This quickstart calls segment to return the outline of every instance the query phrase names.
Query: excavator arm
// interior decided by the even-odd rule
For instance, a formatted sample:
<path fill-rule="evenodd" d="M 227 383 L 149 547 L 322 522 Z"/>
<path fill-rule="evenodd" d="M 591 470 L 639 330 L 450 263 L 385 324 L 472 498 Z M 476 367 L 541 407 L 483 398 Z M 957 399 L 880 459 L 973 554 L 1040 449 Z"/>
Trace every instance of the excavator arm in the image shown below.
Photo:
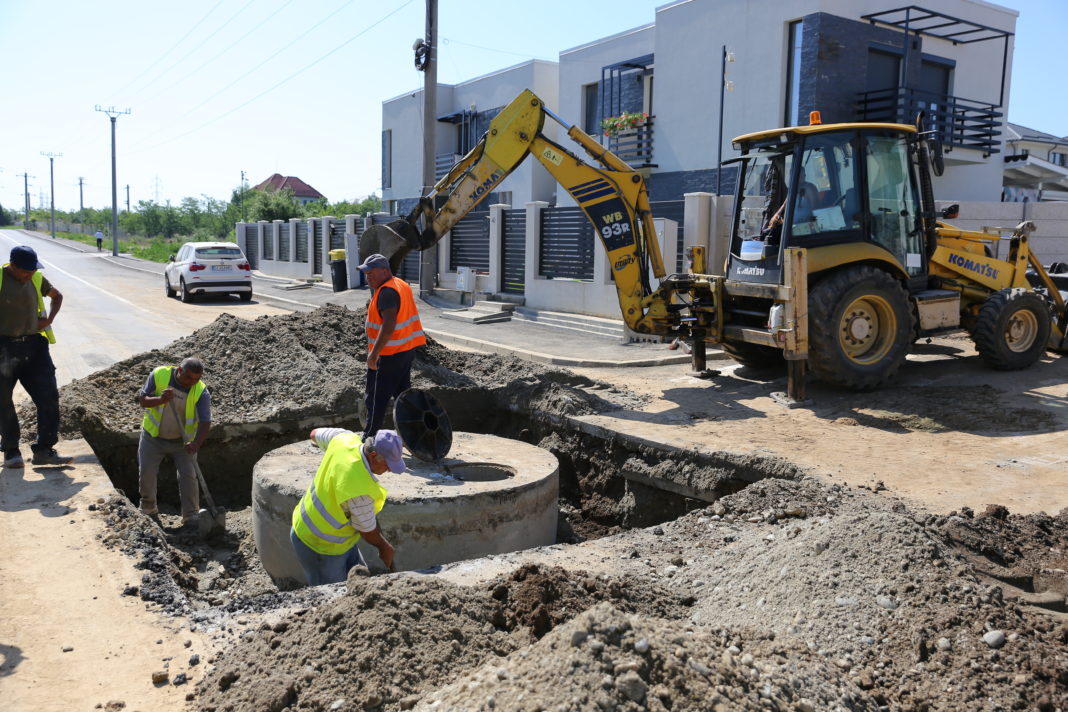
<path fill-rule="evenodd" d="M 653 223 L 644 177 L 588 135 L 554 115 L 530 90 L 523 92 L 496 116 L 477 146 L 464 156 L 434 187 L 422 203 L 438 206 L 426 215 L 427 225 L 420 235 L 418 249 L 425 249 L 439 240 L 484 199 L 530 155 L 534 156 L 575 200 L 587 216 L 606 250 L 624 321 L 635 332 L 665 334 L 676 332 L 679 312 L 668 308 L 672 301 L 670 291 L 661 293 L 650 285 L 650 275 L 661 280 L 666 274 Z M 547 116 L 566 128 L 569 135 L 595 163 L 589 163 L 543 134 L 543 127 Z"/>

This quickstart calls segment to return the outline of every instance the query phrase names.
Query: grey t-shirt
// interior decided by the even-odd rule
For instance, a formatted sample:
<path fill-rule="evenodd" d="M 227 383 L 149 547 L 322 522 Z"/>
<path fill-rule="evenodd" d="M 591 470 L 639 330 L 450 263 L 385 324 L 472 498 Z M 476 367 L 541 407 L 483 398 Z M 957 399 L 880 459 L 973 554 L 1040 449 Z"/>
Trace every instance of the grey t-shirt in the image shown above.
<path fill-rule="evenodd" d="M 185 405 L 189 390 L 178 383 L 175 376 L 175 369 L 171 368 L 169 387 L 174 388 L 175 398 L 165 407 L 158 437 L 165 439 L 179 439 L 183 437 L 183 427 L 179 424 L 184 424 Z M 206 387 L 196 405 L 196 414 L 199 422 L 211 422 L 211 393 Z M 157 397 L 154 375 L 150 372 L 140 392 L 142 396 Z"/>
<path fill-rule="evenodd" d="M 32 280 L 21 284 L 5 268 L 0 291 L 0 336 L 15 337 L 30 335 L 38 332 L 38 308 L 36 290 Z M 47 278 L 42 277 L 42 295 L 46 295 L 53 289 Z"/>

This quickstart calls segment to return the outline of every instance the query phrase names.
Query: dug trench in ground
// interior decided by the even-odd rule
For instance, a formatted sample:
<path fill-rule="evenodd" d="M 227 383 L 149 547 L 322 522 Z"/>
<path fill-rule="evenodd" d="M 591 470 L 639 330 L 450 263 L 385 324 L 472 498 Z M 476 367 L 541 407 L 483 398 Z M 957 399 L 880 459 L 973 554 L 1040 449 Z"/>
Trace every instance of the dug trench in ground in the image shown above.
<path fill-rule="evenodd" d="M 731 709 L 907 708 L 956 709 L 963 698 L 974 708 L 1058 708 L 1068 689 L 1065 630 L 1054 599 L 1059 586 L 1063 611 L 1066 515 L 1020 517 L 1001 511 L 934 518 L 883 495 L 818 484 L 784 461 L 727 455 L 694 457 L 579 428 L 569 417 L 636 400 L 633 395 L 590 380 L 508 359 L 452 353 L 432 345 L 416 367 L 416 385 L 434 389 L 461 429 L 518 437 L 551 449 L 562 462 L 561 540 L 572 544 L 454 564 L 435 576 L 409 575 L 354 580 L 342 586 L 279 593 L 256 565 L 246 510 L 230 513 L 225 541 L 182 540 L 151 525 L 120 495 L 100 510 L 115 525 L 109 538 L 142 560 L 147 573 L 138 593 L 214 632 L 220 651 L 197 694 L 201 709 L 408 709 L 413 707 L 591 709 Z M 248 331 L 227 317 L 160 352 L 144 355 L 63 389 L 64 427 L 135 432 L 140 415 L 131 398 L 150 367 L 196 353 L 206 361 L 225 451 L 264 451 L 306 435 L 273 431 L 256 423 L 314 421 L 328 413 L 351 413 L 362 382 L 360 316 L 329 307 L 316 314 L 260 320 Z M 240 511 L 248 475 L 215 464 L 210 479 L 233 481 L 219 488 L 230 507 Z M 649 482 L 670 481 L 672 490 L 712 500 L 763 476 L 778 476 L 711 503 L 650 488 Z M 225 373 L 226 363 L 241 364 L 239 373 Z"/>

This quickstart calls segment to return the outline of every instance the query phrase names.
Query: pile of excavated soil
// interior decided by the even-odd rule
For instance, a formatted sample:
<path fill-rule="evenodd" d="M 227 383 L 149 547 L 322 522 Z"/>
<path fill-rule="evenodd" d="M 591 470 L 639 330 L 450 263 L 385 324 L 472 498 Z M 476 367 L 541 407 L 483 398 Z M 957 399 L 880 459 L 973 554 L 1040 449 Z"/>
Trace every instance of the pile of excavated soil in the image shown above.
<path fill-rule="evenodd" d="M 1068 583 L 1064 569 L 1052 569 L 1068 546 L 1068 514 L 1015 516 L 995 507 L 980 516 L 931 517 L 885 495 L 804 480 L 766 480 L 666 524 L 628 531 L 572 547 L 572 560 L 600 560 L 611 575 L 577 568 L 520 565 L 509 575 L 481 583 L 471 562 L 463 564 L 465 587 L 419 574 L 349 580 L 349 595 L 289 620 L 288 627 L 262 631 L 223 654 L 198 688 L 200 710 L 278 709 L 593 710 L 1064 709 L 1068 695 L 1068 622 L 988 581 L 976 563 L 995 549 L 1019 576 L 1044 572 L 1051 587 Z"/>
<path fill-rule="evenodd" d="M 153 367 L 178 364 L 184 357 L 195 356 L 205 361 L 205 382 L 211 390 L 214 424 L 286 422 L 325 414 L 354 413 L 365 392 L 366 340 L 363 327 L 366 309 L 355 311 L 329 304 L 315 311 L 263 317 L 251 321 L 224 314 L 212 323 L 158 350 L 142 353 L 60 388 L 61 432 L 64 437 L 81 437 L 85 428 L 119 431 L 138 431 L 144 413 L 135 397 Z M 441 387 L 463 391 L 487 391 L 503 406 L 514 404 L 552 414 L 588 413 L 608 409 L 610 396 L 615 408 L 638 399 L 609 385 L 516 358 L 451 351 L 428 338 L 428 344 L 418 352 L 413 369 L 413 386 L 420 388 Z M 25 402 L 18 408 L 23 434 L 28 440 L 35 436 L 36 420 L 32 404 Z"/>

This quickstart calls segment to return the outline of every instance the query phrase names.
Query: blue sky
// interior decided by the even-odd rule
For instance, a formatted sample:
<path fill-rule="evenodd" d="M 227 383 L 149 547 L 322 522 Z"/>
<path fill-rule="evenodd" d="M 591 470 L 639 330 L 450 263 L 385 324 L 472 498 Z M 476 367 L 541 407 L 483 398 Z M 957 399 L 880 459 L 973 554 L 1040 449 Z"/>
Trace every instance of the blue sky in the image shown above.
<path fill-rule="evenodd" d="M 131 200 L 177 201 L 187 196 L 228 199 L 244 170 L 251 185 L 276 172 L 301 177 L 333 200 L 360 198 L 379 190 L 381 101 L 422 87 L 422 75 L 412 68 L 411 42 L 424 33 L 424 0 L 186 0 L 181 3 L 55 0 L 1 0 L 0 9 L 0 71 L 5 94 L 0 107 L 0 201 L 6 208 L 22 208 L 23 172 L 30 173 L 31 204 L 49 200 L 49 160 L 40 153 L 55 153 L 56 208 L 78 209 L 81 176 L 85 206 L 110 206 L 110 122 L 95 106 L 132 110 L 117 120 L 119 202 L 129 183 Z M 536 3 L 440 0 L 440 82 L 455 83 L 533 58 L 555 60 L 561 50 L 654 21 L 654 9 L 665 0 L 540 0 Z M 1068 136 L 1068 96 L 1052 56 L 1064 43 L 1068 20 L 1068 0 L 1005 0 L 1002 4 L 1019 11 L 1009 116 L 1014 122 L 1061 136 Z"/>

